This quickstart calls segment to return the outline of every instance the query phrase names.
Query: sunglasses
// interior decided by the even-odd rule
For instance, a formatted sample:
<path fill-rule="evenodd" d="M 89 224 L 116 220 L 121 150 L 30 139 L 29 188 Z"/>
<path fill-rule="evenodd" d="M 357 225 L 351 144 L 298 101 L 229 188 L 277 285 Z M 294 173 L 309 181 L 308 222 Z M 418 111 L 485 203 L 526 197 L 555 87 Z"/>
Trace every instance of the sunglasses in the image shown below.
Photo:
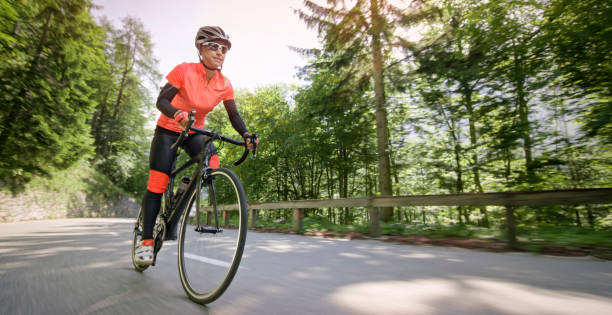
<path fill-rule="evenodd" d="M 203 45 L 206 45 L 207 48 L 213 51 L 218 51 L 216 50 L 221 49 L 222 54 L 226 54 L 229 49 L 227 46 L 214 42 L 204 42 Z"/>

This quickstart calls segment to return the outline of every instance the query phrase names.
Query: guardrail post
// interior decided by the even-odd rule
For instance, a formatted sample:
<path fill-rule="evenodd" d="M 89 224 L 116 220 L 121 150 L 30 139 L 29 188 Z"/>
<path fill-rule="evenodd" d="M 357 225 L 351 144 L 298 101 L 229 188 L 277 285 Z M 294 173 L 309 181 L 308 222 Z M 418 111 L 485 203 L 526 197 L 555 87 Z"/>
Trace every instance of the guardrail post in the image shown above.
<path fill-rule="evenodd" d="M 368 201 L 369 206 L 366 208 L 368 208 L 369 218 L 369 232 L 372 237 L 376 237 L 380 236 L 381 232 L 380 225 L 380 217 L 379 215 L 380 209 L 372 206 L 373 202 L 373 197 L 370 197 Z"/>
<path fill-rule="evenodd" d="M 294 212 L 294 230 L 295 232 L 299 232 L 302 229 L 303 225 L 303 216 L 302 209 L 296 209 Z"/>
<path fill-rule="evenodd" d="M 257 226 L 257 222 L 258 210 L 254 209 L 251 209 L 250 211 L 249 226 L 250 228 L 254 228 Z"/>

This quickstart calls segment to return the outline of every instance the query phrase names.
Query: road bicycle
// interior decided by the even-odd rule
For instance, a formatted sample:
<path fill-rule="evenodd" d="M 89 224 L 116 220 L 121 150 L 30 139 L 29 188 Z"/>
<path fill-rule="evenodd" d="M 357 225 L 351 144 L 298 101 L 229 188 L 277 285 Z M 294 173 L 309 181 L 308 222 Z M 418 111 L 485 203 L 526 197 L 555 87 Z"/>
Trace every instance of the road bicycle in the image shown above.
<path fill-rule="evenodd" d="M 229 169 L 221 167 L 212 169 L 209 164 L 209 159 L 214 151 L 213 141 L 217 140 L 239 146 L 246 146 L 243 155 L 234 165 L 239 165 L 245 160 L 249 152 L 245 142 L 235 140 L 210 131 L 191 126 L 194 120 L 195 111 L 190 111 L 188 125 L 171 148 L 179 148 L 190 131 L 205 135 L 200 153 L 178 167 L 173 167 L 168 186 L 163 195 L 162 205 L 153 230 L 154 248 L 153 266 L 166 238 L 168 226 L 180 219 L 180 225 L 178 233 L 178 265 L 181 284 L 190 299 L 201 304 L 211 303 L 220 297 L 228 287 L 238 270 L 245 244 L 247 229 L 247 204 L 244 189 L 237 175 Z M 141 241 L 143 227 L 144 211 L 140 208 L 132 236 L 132 259 L 135 270 L 143 272 L 149 265 L 140 265 L 135 262 L 134 254 L 136 245 Z M 198 164 L 190 177 L 182 177 L 175 190 L 175 179 L 181 172 L 194 164 Z M 253 155 L 256 151 L 257 135 L 251 135 L 251 142 L 254 146 Z M 218 213 L 222 212 L 223 223 Z"/>

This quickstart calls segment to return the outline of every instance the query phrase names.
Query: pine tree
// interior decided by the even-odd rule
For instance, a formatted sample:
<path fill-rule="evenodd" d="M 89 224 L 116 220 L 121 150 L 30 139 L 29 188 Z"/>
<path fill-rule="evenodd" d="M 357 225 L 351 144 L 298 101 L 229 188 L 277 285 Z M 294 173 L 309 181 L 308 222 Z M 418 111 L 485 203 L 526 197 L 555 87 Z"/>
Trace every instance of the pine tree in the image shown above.
<path fill-rule="evenodd" d="M 351 67 L 352 63 L 365 64 L 363 68 L 353 70 L 372 80 L 374 94 L 378 165 L 378 188 L 381 195 L 392 195 L 391 174 L 387 101 L 385 95 L 384 64 L 385 56 L 391 52 L 394 38 L 394 31 L 403 11 L 384 0 L 358 0 L 347 6 L 345 1 L 333 0 L 328 1 L 328 6 L 321 6 L 309 0 L 304 1 L 308 13 L 303 10 L 296 10 L 300 17 L 309 26 L 317 29 L 324 42 L 324 51 L 333 52 L 334 57 L 331 61 L 331 66 L 337 69 Z M 393 216 L 393 208 L 384 208 L 381 217 L 383 221 L 390 221 Z"/>

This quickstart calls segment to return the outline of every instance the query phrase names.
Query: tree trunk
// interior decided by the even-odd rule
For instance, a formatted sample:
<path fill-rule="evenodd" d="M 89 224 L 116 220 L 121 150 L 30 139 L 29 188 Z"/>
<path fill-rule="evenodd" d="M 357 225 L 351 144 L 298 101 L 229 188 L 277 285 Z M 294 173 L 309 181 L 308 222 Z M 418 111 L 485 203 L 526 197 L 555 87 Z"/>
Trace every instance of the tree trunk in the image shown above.
<path fill-rule="evenodd" d="M 103 130 L 103 125 L 106 118 L 107 105 L 107 101 L 110 93 L 110 87 L 106 92 L 103 101 L 99 106 L 99 110 L 95 114 L 93 118 L 92 125 L 92 132 L 94 136 L 94 143 L 96 148 L 96 154 L 102 156 L 101 145 L 104 137 Z"/>
<path fill-rule="evenodd" d="M 43 49 L 45 44 L 46 44 L 46 40 L 49 30 L 51 26 L 51 22 L 53 15 L 53 11 L 50 10 L 45 25 L 41 39 L 35 53 L 33 61 L 32 61 L 29 73 L 33 73 L 35 72 L 42 54 Z"/>
<path fill-rule="evenodd" d="M 525 156 L 525 164 L 529 182 L 534 179 L 534 172 L 532 166 L 532 146 L 531 131 L 529 117 L 529 111 L 526 98 L 525 87 L 525 73 L 523 61 L 519 53 L 515 51 L 514 58 L 514 75 L 516 87 L 516 104 L 519 114 L 520 128 L 519 128 L 523 141 L 523 149 Z"/>
<path fill-rule="evenodd" d="M 576 221 L 577 226 L 582 227 L 582 224 L 578 208 L 575 205 L 574 209 L 575 213 Z"/>
<path fill-rule="evenodd" d="M 587 217 L 589 225 L 592 228 L 594 228 L 595 218 L 593 214 L 592 207 L 589 205 L 587 205 Z"/>
<path fill-rule="evenodd" d="M 135 57 L 136 47 L 132 47 L 132 43 L 133 37 L 131 34 L 128 34 L 128 39 L 126 55 L 125 67 L 122 73 L 122 77 L 121 82 L 119 87 L 119 91 L 115 105 L 113 115 L 110 122 L 109 129 L 106 136 L 103 147 L 103 157 L 108 157 L 112 152 L 112 134 L 114 129 L 114 125 L 117 118 L 127 78 L 133 67 L 135 61 Z"/>
<path fill-rule="evenodd" d="M 511 169 L 511 164 L 512 158 L 510 150 L 508 148 L 504 148 L 504 166 L 505 164 L 504 173 L 504 177 L 507 185 L 510 181 Z"/>
<path fill-rule="evenodd" d="M 342 176 L 343 176 L 342 189 L 342 198 L 347 198 L 348 196 L 348 180 L 349 180 L 348 176 L 348 172 L 344 169 Z M 345 207 L 344 210 L 344 224 L 349 224 L 351 223 L 351 219 L 349 209 Z"/>
<path fill-rule="evenodd" d="M 532 142 L 530 134 L 530 124 L 528 114 L 528 109 L 524 95 L 523 86 L 519 86 L 519 91 L 517 96 L 519 104 L 519 116 L 522 127 L 523 141 L 523 148 L 525 156 L 525 163 L 528 175 L 533 177 L 532 160 L 533 160 L 532 153 Z"/>
<path fill-rule="evenodd" d="M 123 93 L 124 87 L 128 72 L 126 70 L 123 74 L 117 99 L 116 100 L 114 109 L 113 114 L 110 121 L 109 128 L 104 141 L 103 150 L 102 154 L 105 158 L 112 154 L 112 145 L 111 141 L 112 139 L 112 135 L 114 128 L 115 120 L 117 119 Z"/>
<path fill-rule="evenodd" d="M 455 171 L 457 179 L 456 185 L 457 193 L 459 193 L 463 192 L 462 170 L 462 168 L 460 163 L 461 147 L 459 143 L 457 142 L 454 147 L 454 153 L 455 157 L 456 167 Z"/>
<path fill-rule="evenodd" d="M 469 127 L 470 141 L 473 152 L 472 155 L 472 169 L 474 181 L 475 190 L 478 192 L 483 192 L 483 190 L 480 179 L 479 170 L 480 166 L 477 152 L 478 142 L 475 124 L 478 118 L 475 114 L 473 108 L 472 100 L 472 96 L 473 90 L 465 83 L 463 84 L 464 96 L 464 102 L 468 115 Z M 489 227 L 488 215 L 486 206 L 481 206 L 479 207 L 482 218 L 481 222 L 483 226 Z M 465 221 L 469 222 L 469 218 Z"/>
<path fill-rule="evenodd" d="M 506 206 L 506 231 L 507 239 L 511 247 L 515 247 L 517 239 L 516 238 L 516 225 L 515 210 L 515 206 Z"/>
<path fill-rule="evenodd" d="M 389 139 L 387 116 L 385 101 L 383 74 L 383 69 L 382 65 L 383 61 L 382 53 L 381 36 L 382 26 L 378 0 L 370 0 L 370 6 L 372 25 L 372 34 L 373 73 L 375 90 L 376 112 L 377 147 L 379 174 L 379 188 L 382 196 L 392 196 L 392 191 L 390 165 L 390 158 L 388 145 Z M 381 209 L 381 220 L 387 222 L 391 220 L 393 216 L 393 207 L 385 207 Z"/>

